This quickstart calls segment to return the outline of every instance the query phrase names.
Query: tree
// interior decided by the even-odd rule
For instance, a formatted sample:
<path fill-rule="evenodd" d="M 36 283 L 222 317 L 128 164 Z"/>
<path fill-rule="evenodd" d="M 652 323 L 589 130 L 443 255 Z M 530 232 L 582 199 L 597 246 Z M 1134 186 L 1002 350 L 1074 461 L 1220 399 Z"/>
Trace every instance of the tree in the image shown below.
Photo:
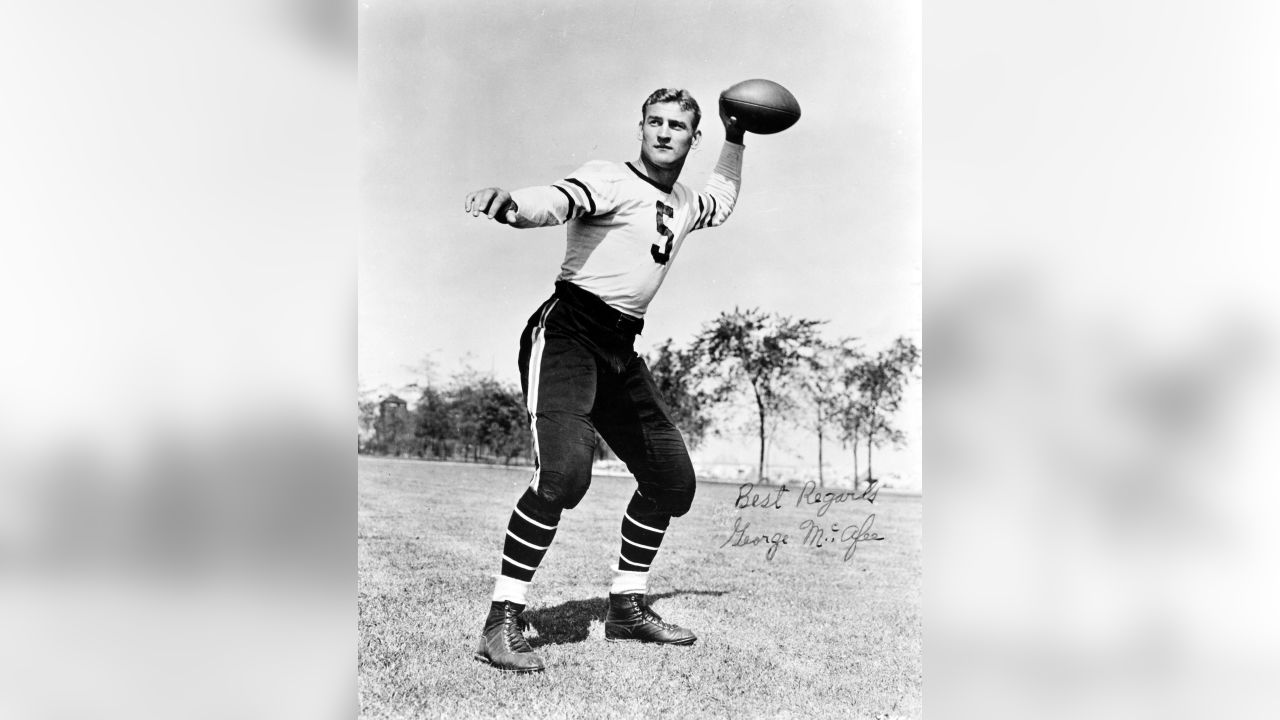
<path fill-rule="evenodd" d="M 414 433 L 419 443 L 419 456 L 430 446 L 433 455 L 438 458 L 447 458 L 449 454 L 448 441 L 455 437 L 456 429 L 449 402 L 443 393 L 434 386 L 428 386 L 422 393 L 416 407 L 417 418 Z"/>
<path fill-rule="evenodd" d="M 646 360 L 661 397 L 671 414 L 672 419 L 691 448 L 699 447 L 710 427 L 711 421 L 706 409 L 708 404 L 707 399 L 699 387 L 699 354 L 693 349 L 680 349 L 673 346 L 673 341 L 668 339 L 652 351 Z"/>
<path fill-rule="evenodd" d="M 375 430 L 376 423 L 378 419 L 379 409 L 378 404 L 371 400 L 361 400 L 357 399 L 358 413 L 358 429 L 363 434 L 365 433 L 372 434 Z M 358 445 L 358 450 L 363 453 L 366 448 L 362 445 Z"/>
<path fill-rule="evenodd" d="M 466 378 L 456 377 L 450 392 L 449 413 L 453 417 L 456 437 L 463 447 L 463 459 L 467 461 L 479 461 L 479 439 L 483 391 L 479 386 L 479 378 L 469 373 Z"/>
<path fill-rule="evenodd" d="M 712 381 L 711 399 L 722 402 L 740 391 L 744 382 L 756 404 L 759 439 L 758 479 L 765 482 L 765 455 L 768 421 L 790 409 L 793 404 L 792 394 L 797 380 L 793 374 L 811 355 L 818 342 L 817 328 L 823 321 L 795 319 L 754 309 L 742 310 L 736 309 L 730 313 L 723 313 L 705 326 L 694 342 L 694 352 L 706 359 L 703 375 Z"/>
<path fill-rule="evenodd" d="M 868 473 L 869 481 L 873 480 L 872 467 L 872 451 L 873 447 L 901 443 L 906 436 L 891 424 L 892 418 L 900 408 L 903 392 L 908 382 L 915 377 L 915 371 L 920 363 L 921 351 L 910 338 L 900 337 L 889 348 L 851 368 L 850 380 L 858 389 L 860 396 L 855 416 L 866 441 Z"/>
<path fill-rule="evenodd" d="M 861 356 L 854 339 L 848 338 L 836 343 L 820 342 L 814 349 L 813 355 L 802 366 L 801 385 L 812 413 L 809 417 L 808 426 L 815 431 L 818 442 L 818 481 L 820 487 L 825 486 L 824 469 L 824 442 L 829 428 L 835 427 L 846 429 L 845 419 L 851 403 L 855 398 L 845 380 L 849 369 Z M 856 441 L 855 443 L 855 488 L 857 472 Z"/>
<path fill-rule="evenodd" d="M 531 446 L 530 433 L 528 427 L 528 412 L 520 392 L 503 386 L 491 379 L 486 379 L 483 383 L 480 394 L 479 420 L 476 437 L 479 444 L 485 446 L 503 460 L 507 466 L 515 456 L 529 451 Z"/>
<path fill-rule="evenodd" d="M 856 375 L 850 372 L 841 379 L 844 387 L 845 399 L 840 411 L 839 420 L 841 431 L 841 442 L 852 448 L 853 462 L 853 472 L 854 492 L 858 490 L 860 470 L 858 448 L 863 437 L 866 424 L 866 409 L 858 393 Z"/>
<path fill-rule="evenodd" d="M 448 409 L 453 422 L 453 434 L 464 446 L 464 458 L 479 462 L 482 448 L 500 457 L 509 464 L 511 459 L 530 448 L 527 411 L 520 390 L 506 387 L 491 377 L 467 370 L 455 376 L 449 395 Z"/>

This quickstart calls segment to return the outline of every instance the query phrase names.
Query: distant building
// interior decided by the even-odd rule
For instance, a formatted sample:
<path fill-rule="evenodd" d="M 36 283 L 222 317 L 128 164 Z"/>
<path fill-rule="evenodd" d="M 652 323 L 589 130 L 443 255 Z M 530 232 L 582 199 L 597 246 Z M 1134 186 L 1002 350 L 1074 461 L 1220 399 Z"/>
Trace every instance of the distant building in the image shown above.
<path fill-rule="evenodd" d="M 379 403 L 380 413 L 380 418 L 385 422 L 389 415 L 394 418 L 397 414 L 397 411 L 407 411 L 407 402 L 394 394 L 390 394 Z"/>

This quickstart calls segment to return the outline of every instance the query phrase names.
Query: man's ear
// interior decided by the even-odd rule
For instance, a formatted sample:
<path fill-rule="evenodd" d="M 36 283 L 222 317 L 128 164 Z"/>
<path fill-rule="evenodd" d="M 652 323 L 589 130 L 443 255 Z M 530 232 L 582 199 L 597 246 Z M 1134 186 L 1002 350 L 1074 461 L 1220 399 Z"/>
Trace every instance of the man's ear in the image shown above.
<path fill-rule="evenodd" d="M 636 140 L 643 142 L 643 121 L 640 121 L 637 126 Z"/>
<path fill-rule="evenodd" d="M 694 132 L 691 145 L 691 149 L 694 149 L 698 148 L 702 134 L 700 129 Z"/>

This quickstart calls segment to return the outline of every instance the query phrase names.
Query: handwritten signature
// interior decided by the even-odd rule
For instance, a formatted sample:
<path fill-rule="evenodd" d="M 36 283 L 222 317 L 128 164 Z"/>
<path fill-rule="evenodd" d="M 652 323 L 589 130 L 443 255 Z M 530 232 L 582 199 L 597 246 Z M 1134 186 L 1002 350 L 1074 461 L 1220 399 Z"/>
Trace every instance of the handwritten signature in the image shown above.
<path fill-rule="evenodd" d="M 838 523 L 832 523 L 828 529 L 819 525 L 809 518 L 800 523 L 799 529 L 805 533 L 799 545 L 818 548 L 845 544 L 844 561 L 851 559 L 860 542 L 873 541 L 881 541 L 886 538 L 871 530 L 876 516 L 872 514 L 865 518 L 861 524 L 842 526 Z M 766 546 L 766 559 L 771 561 L 781 545 L 790 544 L 790 535 L 781 532 L 769 533 L 750 533 L 751 523 L 739 516 L 735 518 L 734 526 L 729 537 L 718 547 L 755 547 Z"/>
<path fill-rule="evenodd" d="M 758 546 L 763 543 L 769 547 L 766 553 L 766 560 L 772 560 L 779 546 L 788 543 L 789 536 L 780 532 L 772 534 L 749 535 L 750 521 L 745 522 L 741 516 L 735 518 L 734 527 L 729 538 L 721 544 L 720 549 L 727 546 L 736 547 Z"/>
<path fill-rule="evenodd" d="M 886 538 L 871 530 L 876 516 L 871 514 L 859 525 L 849 525 L 842 528 L 839 523 L 832 523 L 829 530 L 820 526 L 811 519 L 807 519 L 800 524 L 800 529 L 806 531 L 802 544 L 811 547 L 822 547 L 829 544 L 846 543 L 846 548 L 843 558 L 846 562 L 852 557 L 857 548 L 858 543 L 866 541 L 881 541 Z"/>

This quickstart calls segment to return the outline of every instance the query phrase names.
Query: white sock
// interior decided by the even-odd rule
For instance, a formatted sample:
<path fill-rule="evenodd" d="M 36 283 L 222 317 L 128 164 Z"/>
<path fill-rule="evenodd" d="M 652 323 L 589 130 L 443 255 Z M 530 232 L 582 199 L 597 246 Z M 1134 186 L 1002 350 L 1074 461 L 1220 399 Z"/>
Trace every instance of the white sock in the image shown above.
<path fill-rule="evenodd" d="M 530 583 L 518 580 L 499 574 L 496 579 L 492 600 L 496 602 L 508 601 L 522 605 L 526 605 L 527 592 Z"/>
<path fill-rule="evenodd" d="M 615 566 L 614 571 L 614 578 L 610 590 L 610 594 L 646 594 L 647 588 L 648 572 L 639 572 L 618 570 Z"/>

